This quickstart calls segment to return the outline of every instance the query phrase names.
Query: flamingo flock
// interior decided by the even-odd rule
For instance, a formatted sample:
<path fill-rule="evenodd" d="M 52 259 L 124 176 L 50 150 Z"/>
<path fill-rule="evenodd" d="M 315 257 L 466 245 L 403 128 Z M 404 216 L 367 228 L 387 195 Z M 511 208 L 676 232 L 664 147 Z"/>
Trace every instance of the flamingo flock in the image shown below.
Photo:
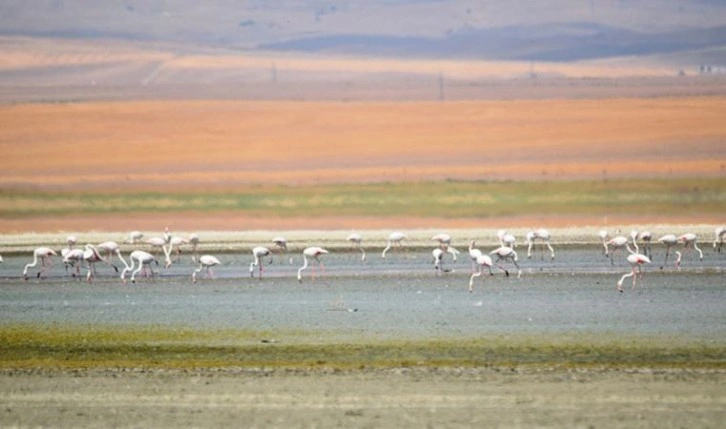
<path fill-rule="evenodd" d="M 106 241 L 97 245 L 87 244 L 81 248 L 76 248 L 77 236 L 67 236 L 66 245 L 60 252 L 66 271 L 71 270 L 71 276 L 81 278 L 80 269 L 84 263 L 87 269 L 86 281 L 91 284 L 96 277 L 96 264 L 101 263 L 119 272 L 113 260 L 117 258 L 124 266 L 119 278 L 125 285 L 128 277 L 133 284 L 139 276 L 154 279 L 155 273 L 151 265 L 159 265 L 161 256 L 153 253 L 161 250 L 166 268 L 180 261 L 183 245 L 191 246 L 192 263 L 199 266 L 191 272 L 191 283 L 196 283 L 200 274 L 209 279 L 215 279 L 212 267 L 223 265 L 215 256 L 207 254 L 198 257 L 197 250 L 200 240 L 198 234 L 190 234 L 188 238 L 172 235 L 167 228 L 162 236 L 143 239 L 143 233 L 132 231 L 125 242 L 137 246 L 149 246 L 147 250 L 136 249 L 129 254 L 128 262 L 124 259 L 120 246 L 114 241 Z M 615 265 L 614 253 L 627 252 L 626 261 L 630 266 L 630 270 L 622 275 L 616 283 L 617 291 L 622 292 L 625 279 L 632 278 L 632 289 L 636 286 L 643 273 L 643 266 L 652 263 L 651 233 L 647 231 L 631 231 L 629 238 L 617 231 L 612 239 L 605 229 L 598 232 L 604 255 Z M 517 278 L 521 278 L 522 272 L 516 250 L 516 238 L 505 230 L 498 230 L 497 237 L 500 246 L 486 253 L 476 247 L 476 240 L 470 239 L 468 249 L 471 265 L 468 288 L 471 293 L 476 279 L 482 277 L 485 269 L 493 276 L 492 268 L 497 268 L 508 277 L 512 268 L 517 269 Z M 699 260 L 703 260 L 703 252 L 698 246 L 698 238 L 696 234 L 688 232 L 680 235 L 664 234 L 656 241 L 665 247 L 665 257 L 661 269 L 668 265 L 668 261 L 672 248 L 682 244 L 684 252 L 674 251 L 677 256 L 675 266 L 679 271 L 684 259 L 697 253 Z M 271 240 L 275 248 L 257 246 L 252 249 L 252 261 L 249 265 L 250 277 L 262 280 L 265 264 L 272 265 L 274 253 L 286 253 L 288 249 L 287 239 L 278 236 Z M 445 267 L 447 254 L 455 263 L 460 252 L 452 246 L 453 238 L 448 233 L 439 233 L 430 238 L 436 245 L 431 253 L 436 274 L 441 276 L 454 270 Z M 302 264 L 297 271 L 297 280 L 302 283 L 303 273 L 310 268 L 312 280 L 325 275 L 325 268 L 321 258 L 330 252 L 321 246 L 309 246 L 302 251 Z M 30 269 L 41 265 L 34 277 L 42 279 L 53 266 L 52 258 L 59 253 L 49 247 L 39 247 L 33 251 L 33 261 L 24 266 L 22 277 L 28 281 Z M 533 250 L 541 243 L 541 254 L 540 259 L 544 260 L 545 249 L 549 249 L 550 261 L 555 259 L 555 251 L 550 243 L 551 237 L 547 230 L 541 228 L 527 232 L 525 239 L 528 260 L 532 257 Z M 385 259 L 389 250 L 403 250 L 406 233 L 395 231 L 388 236 L 380 259 Z M 354 246 L 351 250 L 361 252 L 360 262 L 366 262 L 366 253 L 363 247 L 363 237 L 357 233 L 352 233 L 345 238 Z M 726 227 L 718 227 L 714 232 L 713 249 L 720 254 L 726 235 Z"/>

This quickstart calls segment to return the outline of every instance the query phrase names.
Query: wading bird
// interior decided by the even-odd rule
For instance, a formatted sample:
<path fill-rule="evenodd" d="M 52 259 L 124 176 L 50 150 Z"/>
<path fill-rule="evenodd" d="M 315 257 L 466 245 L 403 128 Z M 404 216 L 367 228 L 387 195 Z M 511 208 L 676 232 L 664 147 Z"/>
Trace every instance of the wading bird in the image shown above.
<path fill-rule="evenodd" d="M 249 266 L 250 273 L 250 277 L 254 278 L 254 267 L 257 266 L 259 267 L 259 279 L 262 280 L 263 268 L 263 262 L 262 258 L 266 256 L 270 256 L 270 264 L 272 263 L 271 252 L 268 248 L 259 246 L 252 249 L 252 253 L 254 258 L 254 261 L 250 263 L 250 268 Z"/>
<path fill-rule="evenodd" d="M 644 264 L 651 263 L 651 260 L 646 256 L 637 252 L 632 250 L 628 245 L 625 246 L 630 253 L 627 258 L 628 263 L 631 265 L 631 271 L 625 274 L 621 277 L 617 283 L 617 290 L 623 293 L 622 285 L 624 280 L 629 277 L 633 277 L 632 284 L 632 288 L 635 288 L 638 275 L 642 276 L 642 271 L 641 266 Z"/>
<path fill-rule="evenodd" d="M 196 263 L 197 259 L 197 246 L 199 245 L 200 239 L 197 233 L 190 233 L 189 236 L 188 241 L 191 245 L 192 261 Z"/>
<path fill-rule="evenodd" d="M 98 251 L 94 246 L 90 244 L 86 244 L 85 249 L 83 253 L 83 260 L 86 262 L 88 271 L 87 274 L 86 279 L 88 283 L 92 283 L 92 280 L 95 278 L 96 274 L 95 264 L 98 262 L 103 262 L 108 264 L 103 258 Z M 118 269 L 115 270 L 118 272 Z"/>
<path fill-rule="evenodd" d="M 713 246 L 716 251 L 720 253 L 724 242 L 726 239 L 726 227 L 720 226 L 715 229 L 714 234 L 714 239 Z"/>
<path fill-rule="evenodd" d="M 605 230 L 600 230 L 598 234 L 604 248 L 603 254 L 607 257 L 608 255 L 608 250 L 607 239 L 609 235 L 607 231 Z"/>
<path fill-rule="evenodd" d="M 288 250 L 287 241 L 284 237 L 279 236 L 274 238 L 273 237 L 272 242 L 276 247 L 281 254 L 285 254 Z M 293 259 L 291 255 L 289 259 L 289 264 L 293 264 Z"/>
<path fill-rule="evenodd" d="M 140 243 L 142 238 L 143 238 L 143 233 L 142 233 L 138 231 L 132 231 L 131 233 L 130 231 L 128 238 L 125 242 L 126 243 L 131 244 L 135 244 Z"/>
<path fill-rule="evenodd" d="M 193 271 L 192 276 L 192 282 L 196 284 L 196 278 L 197 274 L 204 270 L 206 271 L 206 274 L 209 278 L 214 279 L 214 274 L 212 268 L 214 266 L 222 264 L 217 258 L 211 255 L 204 254 L 199 259 L 199 267 Z"/>
<path fill-rule="evenodd" d="M 311 259 L 318 263 L 319 268 L 321 272 L 321 277 L 324 273 L 324 266 L 319 258 L 321 255 L 330 253 L 326 249 L 319 247 L 308 247 L 303 250 L 303 255 L 304 263 L 302 267 L 298 269 L 297 277 L 298 281 L 302 283 L 302 272 L 307 268 L 309 263 L 309 259 Z M 311 269 L 312 280 L 316 279 L 315 278 L 314 271 L 314 265 Z"/>
<path fill-rule="evenodd" d="M 469 292 L 472 293 L 473 291 L 473 283 L 475 278 L 481 276 L 483 271 L 483 267 L 487 267 L 491 276 L 492 274 L 491 268 L 493 264 L 491 257 L 489 255 L 481 254 L 476 257 L 476 262 L 478 269 L 471 275 L 469 283 Z M 483 284 L 483 278 L 482 281 Z"/>
<path fill-rule="evenodd" d="M 703 253 L 697 245 L 697 238 L 696 234 L 690 233 L 685 233 L 678 237 L 678 241 L 684 244 L 685 249 L 684 253 L 689 253 L 695 249 L 699 254 L 700 260 L 703 260 Z"/>
<path fill-rule="evenodd" d="M 106 252 L 107 256 L 103 258 L 106 263 L 114 268 L 114 269 L 118 274 L 118 269 L 112 262 L 113 255 L 116 254 L 119 259 L 126 265 L 126 264 L 121 253 L 120 246 L 116 242 L 112 241 L 107 241 L 95 246 L 102 252 Z"/>
<path fill-rule="evenodd" d="M 361 260 L 361 261 L 365 261 L 366 259 L 366 255 L 365 251 L 362 246 L 362 237 L 360 234 L 354 233 L 348 236 L 346 240 L 352 243 L 353 244 L 353 248 L 358 250 L 362 253 Z"/>
<path fill-rule="evenodd" d="M 126 283 L 126 279 L 125 276 L 127 272 L 132 272 L 131 277 L 131 282 L 135 284 L 135 276 L 144 269 L 144 275 L 146 275 L 146 270 L 148 270 L 148 274 L 153 278 L 154 272 L 150 264 L 155 263 L 158 267 L 158 262 L 154 255 L 144 251 L 136 250 L 131 253 L 130 256 L 131 265 L 126 265 L 120 276 L 123 282 Z M 134 268 L 137 262 L 139 267 L 134 270 Z"/>
<path fill-rule="evenodd" d="M 659 238 L 658 241 L 662 243 L 666 246 L 666 250 L 664 262 L 660 268 L 663 269 L 667 262 L 669 255 L 671 247 L 678 245 L 678 239 L 675 235 L 671 234 L 667 234 Z"/>
<path fill-rule="evenodd" d="M 498 268 L 505 272 L 505 276 L 509 276 L 509 272 L 500 265 L 499 261 L 511 262 L 518 270 L 518 278 L 521 277 L 521 270 L 517 262 L 518 258 L 516 251 L 506 246 L 502 246 L 490 252 L 489 255 L 495 255 L 498 257 L 494 263 Z"/>
<path fill-rule="evenodd" d="M 390 250 L 392 246 L 402 247 L 402 241 L 407 237 L 406 234 L 399 232 L 393 232 L 388 235 L 387 245 L 384 249 L 382 253 L 382 258 L 386 259 L 386 253 Z"/>
<path fill-rule="evenodd" d="M 33 262 L 25 265 L 23 272 L 23 276 L 24 280 L 28 280 L 27 272 L 29 268 L 35 267 L 40 259 L 41 267 L 36 276 L 38 279 L 45 273 L 53 266 L 51 257 L 58 255 L 55 251 L 47 247 L 39 247 L 34 250 L 33 255 Z"/>
<path fill-rule="evenodd" d="M 619 235 L 609 240 L 605 243 L 605 255 L 610 257 L 611 265 L 614 265 L 614 256 L 615 252 L 622 252 L 623 249 L 625 249 L 629 241 L 627 237 Z"/>
<path fill-rule="evenodd" d="M 501 246 L 505 246 L 507 247 L 514 248 L 516 239 L 513 235 L 509 233 L 505 230 L 499 230 L 497 234 Z"/>
<path fill-rule="evenodd" d="M 526 239 L 528 246 L 528 258 L 531 258 L 531 250 L 534 245 L 536 240 L 541 240 L 543 243 L 541 255 L 541 259 L 545 258 L 544 257 L 544 249 L 545 245 L 550 251 L 551 255 L 551 260 L 555 260 L 555 252 L 550 244 L 550 240 L 551 236 L 548 230 L 541 228 L 527 234 Z"/>

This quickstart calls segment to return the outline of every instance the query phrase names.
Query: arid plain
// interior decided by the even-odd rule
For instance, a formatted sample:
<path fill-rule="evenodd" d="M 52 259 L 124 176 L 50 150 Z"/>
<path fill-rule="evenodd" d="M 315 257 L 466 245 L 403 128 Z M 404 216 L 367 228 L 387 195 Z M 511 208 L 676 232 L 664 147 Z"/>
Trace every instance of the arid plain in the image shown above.
<path fill-rule="evenodd" d="M 702 75 L 667 58 L 557 64 L 326 59 L 261 56 L 160 45 L 150 48 L 131 43 L 2 38 L 0 69 L 0 234 L 52 233 L 60 240 L 66 233 L 148 231 L 245 231 L 304 231 L 405 228 L 585 228 L 657 224 L 659 228 L 697 225 L 702 232 L 722 223 L 726 183 L 726 79 Z M 114 277 L 90 286 L 68 279 L 24 283 L 13 273 L 3 278 L 8 315 L 60 317 L 69 309 L 87 323 L 3 324 L 0 331 L 7 349 L 0 360 L 1 425 L 11 427 L 158 427 L 239 425 L 276 427 L 471 426 L 477 424 L 512 427 L 714 427 L 724 420 L 724 342 L 717 339 L 721 290 L 722 268 L 685 267 L 682 277 L 653 272 L 650 287 L 618 295 L 607 272 L 576 278 L 573 274 L 550 273 L 544 262 L 524 284 L 497 276 L 504 288 L 466 293 L 455 274 L 444 278 L 414 274 L 393 286 L 392 276 L 345 279 L 349 286 L 235 279 L 192 286 L 186 277 L 171 275 L 150 287 L 122 287 Z M 180 307 L 184 316 L 201 318 L 239 299 L 247 317 L 262 303 L 277 312 L 357 323 L 355 328 L 326 327 L 278 332 L 257 325 L 208 330 L 181 327 L 95 325 L 92 313 L 143 307 L 156 314 L 165 295 L 190 304 Z M 400 303 L 421 301 L 422 311 L 392 312 L 447 333 L 446 339 L 428 337 L 380 342 L 379 335 L 397 338 L 395 323 L 379 331 L 371 323 L 386 299 L 377 294 L 361 312 L 328 311 L 327 302 L 364 293 L 371 287 L 397 289 Z M 589 321 L 591 307 L 606 315 L 624 311 L 644 323 L 625 328 L 608 321 L 580 332 L 541 327 L 548 335 L 530 334 L 532 318 L 508 319 L 512 305 L 536 319 L 555 320 L 558 312 Z M 479 336 L 450 328 L 436 316 L 444 307 L 456 315 L 472 313 L 500 302 L 504 311 L 488 314 L 505 333 Z M 705 320 L 712 337 L 682 335 L 662 304 L 696 327 Z M 368 210 L 359 201 L 395 201 L 401 194 L 405 206 Z M 512 206 L 479 216 L 473 205 L 502 206 L 500 198 Z M 287 302 L 259 298 L 269 293 L 306 297 Z M 650 316 L 657 313 L 674 331 L 664 334 Z M 272 201 L 248 203 L 246 198 L 269 194 Z M 219 300 L 214 309 L 198 303 L 207 299 Z M 21 268 L 19 253 L 5 262 Z M 343 203 L 324 205 L 331 193 Z M 98 306 L 89 300 L 89 290 L 98 295 Z"/>

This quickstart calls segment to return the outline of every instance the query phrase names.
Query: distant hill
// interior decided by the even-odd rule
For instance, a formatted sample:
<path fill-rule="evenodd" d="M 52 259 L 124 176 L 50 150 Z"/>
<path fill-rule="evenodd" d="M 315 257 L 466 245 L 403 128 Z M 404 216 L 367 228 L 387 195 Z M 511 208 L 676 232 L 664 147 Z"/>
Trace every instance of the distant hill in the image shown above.
<path fill-rule="evenodd" d="M 303 0 L 248 1 L 224 0 L 197 1 L 191 0 L 35 0 L 30 2 L 13 1 L 0 3 L 0 35 L 82 39 L 86 40 L 105 39 L 183 44 L 250 51 L 265 50 L 405 57 L 410 58 L 455 58 L 558 61 L 604 58 L 625 55 L 666 54 L 686 50 L 719 48 L 724 46 L 726 18 L 726 2 L 711 0 L 634 0 L 601 1 L 561 0 L 518 2 L 506 0 L 384 0 L 349 1 Z"/>
<path fill-rule="evenodd" d="M 437 58 L 555 61 L 572 61 L 623 56 L 666 54 L 681 51 L 726 47 L 726 26 L 703 29 L 691 29 L 651 34 L 610 26 L 584 22 L 580 23 L 546 24 L 534 26 L 516 26 L 500 28 L 474 29 L 452 34 L 444 38 L 400 37 L 373 35 L 337 35 L 303 38 L 277 43 L 263 44 L 258 47 L 265 50 L 401 57 L 406 56 Z"/>

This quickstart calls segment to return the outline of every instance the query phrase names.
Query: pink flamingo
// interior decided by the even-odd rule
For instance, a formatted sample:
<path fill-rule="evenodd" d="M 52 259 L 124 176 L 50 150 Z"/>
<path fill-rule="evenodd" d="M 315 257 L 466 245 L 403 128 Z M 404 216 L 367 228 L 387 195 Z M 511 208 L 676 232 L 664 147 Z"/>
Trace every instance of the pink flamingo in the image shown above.
<path fill-rule="evenodd" d="M 604 252 L 603 252 L 606 257 L 608 256 L 608 249 L 607 240 L 609 233 L 605 230 L 600 230 L 598 234 L 601 240 L 602 244 L 604 248 Z"/>
<path fill-rule="evenodd" d="M 518 278 L 521 277 L 521 270 L 517 262 L 518 258 L 516 251 L 511 248 L 504 246 L 502 246 L 494 250 L 488 254 L 497 256 L 497 260 L 495 261 L 495 265 L 504 272 L 507 277 L 509 276 L 508 270 L 504 269 L 498 262 L 502 260 L 511 262 L 518 270 Z"/>
<path fill-rule="evenodd" d="M 100 261 L 107 263 L 102 257 L 94 246 L 90 244 L 86 244 L 85 249 L 83 253 L 83 259 L 87 264 L 88 272 L 86 278 L 87 282 L 90 284 L 95 277 L 96 273 L 95 264 Z"/>
<path fill-rule="evenodd" d="M 71 273 L 73 277 L 80 276 L 80 267 L 82 260 L 83 262 L 84 250 L 75 248 L 77 249 L 71 249 L 64 252 L 63 258 L 63 262 L 67 273 L 68 267 L 75 267 L 75 273 Z"/>
<path fill-rule="evenodd" d="M 214 266 L 222 264 L 217 258 L 211 255 L 202 255 L 199 259 L 200 266 L 192 272 L 192 282 L 196 284 L 196 277 L 202 270 L 206 270 L 206 274 L 212 279 L 214 279 L 214 274 L 212 270 L 213 265 Z"/>
<path fill-rule="evenodd" d="M 41 278 L 41 276 L 49 270 L 53 266 L 51 257 L 58 255 L 55 251 L 47 247 L 39 247 L 34 250 L 33 255 L 33 262 L 26 265 L 23 272 L 23 277 L 27 282 L 28 278 L 27 273 L 29 268 L 35 267 L 40 259 L 41 264 L 41 268 L 37 274 L 36 278 Z"/>
<path fill-rule="evenodd" d="M 696 234 L 690 233 L 685 233 L 678 237 L 678 241 L 683 243 L 685 247 L 684 253 L 689 253 L 694 248 L 699 254 L 701 260 L 703 260 L 703 253 L 697 245 L 697 238 Z"/>
<path fill-rule="evenodd" d="M 664 262 L 660 268 L 662 269 L 667 263 L 670 251 L 670 248 L 678 244 L 678 239 L 675 235 L 671 234 L 667 234 L 659 238 L 658 241 L 662 243 L 666 246 L 666 252 Z"/>
<path fill-rule="evenodd" d="M 259 267 L 259 279 L 262 280 L 263 268 L 263 263 L 262 258 L 266 256 L 270 256 L 271 252 L 268 248 L 264 247 L 256 247 L 252 249 L 252 253 L 255 260 L 250 264 L 250 276 L 254 279 L 254 267 L 257 266 Z M 272 262 L 272 258 L 270 258 L 270 265 Z"/>
<path fill-rule="evenodd" d="M 361 258 L 361 262 L 366 260 L 366 255 L 365 251 L 362 246 L 362 237 L 360 234 L 354 233 L 348 236 L 346 240 L 351 242 L 352 243 L 354 248 L 359 250 L 362 254 Z"/>
<path fill-rule="evenodd" d="M 714 233 L 715 239 L 714 237 L 713 247 L 719 254 L 721 251 L 721 249 L 726 238 L 726 227 L 722 226 L 720 226 L 715 229 Z"/>
<path fill-rule="evenodd" d="M 279 236 L 274 238 L 273 237 L 272 242 L 280 253 L 283 254 L 287 252 L 288 250 L 287 240 L 283 237 Z M 291 264 L 293 263 L 293 259 L 291 256 L 289 259 L 289 263 Z"/>
<path fill-rule="evenodd" d="M 476 263 L 479 269 L 471 275 L 469 283 L 469 292 L 472 293 L 473 291 L 473 283 L 475 278 L 482 276 L 483 268 L 486 267 L 489 269 L 490 275 L 492 274 L 491 269 L 493 263 L 491 257 L 488 255 L 483 254 L 479 254 L 476 259 Z"/>
<path fill-rule="evenodd" d="M 384 260 L 386 258 L 386 254 L 391 248 L 394 244 L 397 247 L 402 247 L 402 241 L 407 237 L 406 234 L 399 232 L 391 232 L 388 237 L 387 245 L 384 249 L 381 256 Z"/>
<path fill-rule="evenodd" d="M 617 251 L 622 251 L 627 246 L 628 242 L 628 238 L 624 236 L 620 235 L 608 240 L 605 244 L 605 255 L 608 256 L 609 254 L 611 261 L 611 265 L 614 265 L 614 253 Z M 612 251 L 609 249 L 612 248 Z"/>
<path fill-rule="evenodd" d="M 303 250 L 304 265 L 298 270 L 297 277 L 299 282 L 302 283 L 302 272 L 307 268 L 309 263 L 309 259 L 311 259 L 318 263 L 322 276 L 324 273 L 324 267 L 322 263 L 319 259 L 320 255 L 326 254 L 330 253 L 327 250 L 321 247 L 308 247 Z M 313 280 L 315 279 L 314 272 L 314 266 L 312 269 L 312 276 Z"/>
<path fill-rule="evenodd" d="M 631 271 L 623 275 L 617 283 L 617 290 L 622 293 L 623 292 L 622 285 L 624 280 L 629 277 L 633 277 L 632 284 L 632 288 L 635 288 L 638 274 L 642 277 L 642 272 L 641 265 L 652 262 L 646 255 L 641 254 L 634 251 L 627 245 L 625 246 L 630 253 L 627 258 L 628 263 L 631 265 Z"/>
<path fill-rule="evenodd" d="M 154 274 L 153 270 L 151 267 L 151 263 L 155 263 L 158 267 L 158 262 L 154 255 L 144 251 L 136 250 L 130 254 L 131 265 L 126 265 L 126 267 L 121 274 L 121 278 L 124 284 L 126 283 L 125 276 L 127 272 L 132 272 L 131 277 L 131 282 L 135 284 L 135 276 L 144 269 L 149 271 L 152 278 Z M 138 263 L 138 268 L 134 271 L 135 263 Z"/>
<path fill-rule="evenodd" d="M 544 245 L 550 250 L 551 256 L 551 260 L 555 260 L 555 252 L 550 244 L 550 240 L 551 236 L 548 230 L 541 228 L 527 234 L 526 239 L 528 246 L 528 258 L 531 258 L 531 250 L 534 245 L 536 240 L 542 240 L 543 244 L 541 258 L 542 260 L 544 256 Z"/>
<path fill-rule="evenodd" d="M 119 272 L 118 268 L 112 263 L 113 254 L 117 255 L 119 259 L 123 261 L 123 258 L 121 253 L 120 246 L 116 242 L 112 241 L 107 241 L 95 246 L 101 251 L 107 253 L 107 257 L 103 258 L 106 263 L 114 268 L 115 272 Z"/>

